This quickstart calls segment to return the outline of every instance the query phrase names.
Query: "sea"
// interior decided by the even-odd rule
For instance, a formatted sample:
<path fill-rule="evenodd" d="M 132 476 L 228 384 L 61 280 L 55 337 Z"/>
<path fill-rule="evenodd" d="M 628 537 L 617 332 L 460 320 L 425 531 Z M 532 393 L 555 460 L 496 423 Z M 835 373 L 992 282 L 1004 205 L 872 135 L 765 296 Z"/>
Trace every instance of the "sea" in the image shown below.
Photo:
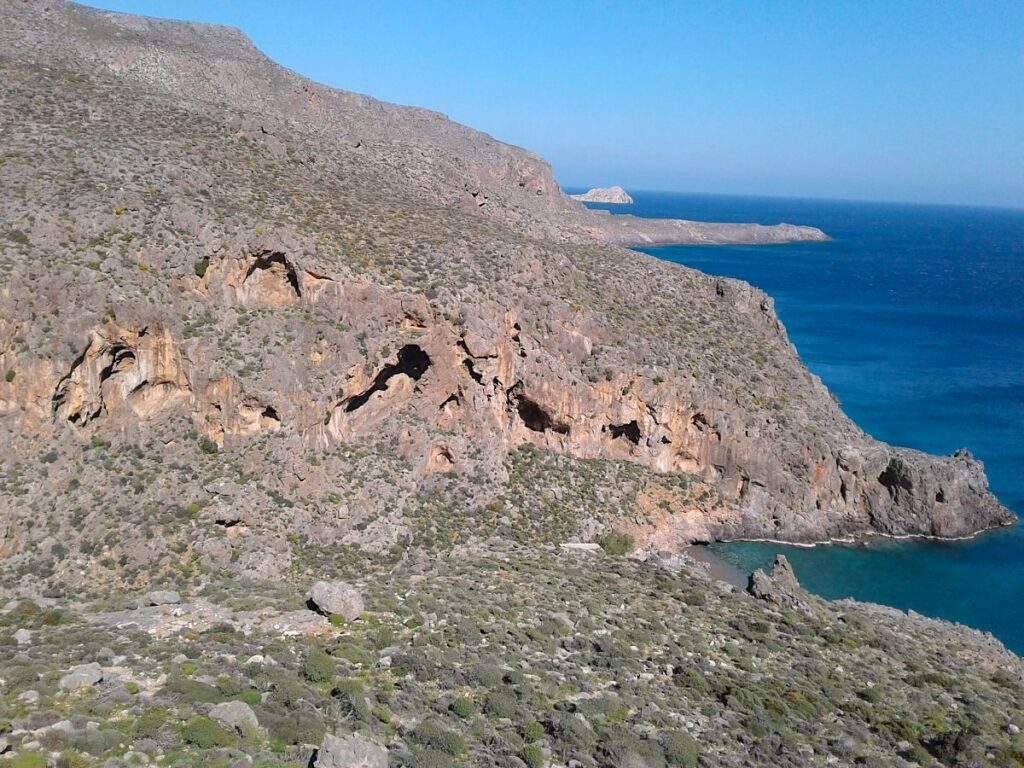
<path fill-rule="evenodd" d="M 591 205 L 616 213 L 722 222 L 791 223 L 818 226 L 832 238 L 829 242 L 755 246 L 669 246 L 638 250 L 712 274 L 746 280 L 769 293 L 804 363 L 837 395 L 846 413 L 870 434 L 889 443 L 947 455 L 964 446 L 985 464 L 992 491 L 1009 508 L 1024 517 L 1024 210 L 860 202 L 633 192 L 634 205 Z M 769 566 L 778 552 L 788 556 L 803 586 L 828 599 L 852 597 L 950 620 L 992 633 L 1010 649 L 1024 656 L 1024 524 L 959 541 L 895 540 L 877 537 L 858 544 L 804 547 L 738 542 L 711 545 L 712 554 L 742 572 Z"/>

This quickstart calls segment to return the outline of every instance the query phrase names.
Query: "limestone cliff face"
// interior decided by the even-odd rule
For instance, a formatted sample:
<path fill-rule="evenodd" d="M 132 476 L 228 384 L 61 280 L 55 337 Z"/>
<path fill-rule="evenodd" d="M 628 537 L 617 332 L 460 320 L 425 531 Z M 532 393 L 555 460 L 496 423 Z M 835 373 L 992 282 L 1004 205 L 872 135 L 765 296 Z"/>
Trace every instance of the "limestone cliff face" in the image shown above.
<path fill-rule="evenodd" d="M 12 449 L 3 454 L 1 561 L 36 579 L 28 564 L 70 547 L 49 578 L 71 585 L 106 572 L 96 562 L 122 562 L 139 572 L 195 559 L 211 568 L 250 568 L 266 579 L 288 564 L 294 539 L 325 547 L 401 548 L 440 535 L 590 538 L 608 526 L 631 530 L 645 547 L 665 550 L 717 538 L 760 537 L 804 541 L 871 532 L 959 536 L 1014 519 L 989 493 L 982 467 L 966 453 L 940 459 L 878 443 L 851 424 L 822 384 L 802 367 L 766 295 L 744 284 L 710 277 L 606 244 L 652 233 L 628 217 L 592 216 L 561 194 L 543 161 L 426 112 L 395 107 L 316 85 L 276 67 L 232 31 L 103 14 L 65 3 L 34 1 L 4 6 L 0 28 L 0 128 L 5 136 L 0 167 L 0 428 Z M 742 237 L 769 241 L 788 230 L 749 228 Z M 685 238 L 711 238 L 716 225 L 694 225 Z M 198 541 L 184 535 L 204 525 Z"/>

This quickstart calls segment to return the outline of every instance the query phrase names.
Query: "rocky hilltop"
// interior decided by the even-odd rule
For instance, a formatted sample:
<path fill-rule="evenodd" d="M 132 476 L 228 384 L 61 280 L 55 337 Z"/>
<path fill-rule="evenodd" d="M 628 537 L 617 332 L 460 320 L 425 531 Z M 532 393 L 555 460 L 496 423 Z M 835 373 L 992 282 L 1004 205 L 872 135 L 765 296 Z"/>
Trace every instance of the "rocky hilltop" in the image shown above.
<path fill-rule="evenodd" d="M 602 203 L 609 204 L 633 204 L 633 199 L 621 186 L 613 186 L 606 188 L 594 188 L 582 194 L 569 195 L 574 199 L 584 202 Z"/>
<path fill-rule="evenodd" d="M 701 224 L 598 215 L 563 194 L 542 159 L 431 113 L 320 86 L 273 64 L 235 30 L 98 12 L 58 0 L 16 0 L 0 9 L 0 440 L 0 594 L 14 598 L 0 613 L 0 751 L 49 752 L 114 766 L 159 756 L 167 764 L 309 764 L 308 745 L 321 745 L 316 765 L 342 765 L 347 749 L 403 765 L 712 765 L 895 764 L 954 756 L 1011 765 L 1022 695 L 1020 663 L 989 638 L 916 619 L 827 604 L 795 591 L 780 597 L 760 579 L 757 600 L 703 578 L 675 554 L 689 543 L 749 536 L 804 541 L 873 533 L 960 536 L 1014 520 L 989 492 L 982 467 L 966 451 L 942 458 L 889 446 L 863 434 L 798 358 L 766 295 L 738 281 L 717 279 L 616 246 L 636 242 L 771 242 L 825 237 L 815 228 Z M 331 577 L 353 581 L 363 610 L 306 608 L 306 587 Z M 325 729 L 369 738 L 377 747 L 325 740 Z M 880 666 L 892 669 L 877 692 L 872 686 Z"/>

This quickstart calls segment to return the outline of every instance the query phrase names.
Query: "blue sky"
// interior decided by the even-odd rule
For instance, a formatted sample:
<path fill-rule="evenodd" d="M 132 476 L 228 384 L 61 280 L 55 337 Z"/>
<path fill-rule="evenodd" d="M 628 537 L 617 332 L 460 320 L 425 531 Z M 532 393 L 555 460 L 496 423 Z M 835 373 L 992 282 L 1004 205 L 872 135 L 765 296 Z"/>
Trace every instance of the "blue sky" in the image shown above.
<path fill-rule="evenodd" d="M 271 58 L 320 82 L 392 101 L 434 108 L 505 141 L 530 148 L 547 158 L 564 186 L 619 185 L 634 189 L 1024 206 L 1024 2 L 915 0 L 694 2 L 518 0 L 514 2 L 380 2 L 224 0 L 91 0 L 87 5 L 156 16 L 215 22 L 241 27 Z"/>

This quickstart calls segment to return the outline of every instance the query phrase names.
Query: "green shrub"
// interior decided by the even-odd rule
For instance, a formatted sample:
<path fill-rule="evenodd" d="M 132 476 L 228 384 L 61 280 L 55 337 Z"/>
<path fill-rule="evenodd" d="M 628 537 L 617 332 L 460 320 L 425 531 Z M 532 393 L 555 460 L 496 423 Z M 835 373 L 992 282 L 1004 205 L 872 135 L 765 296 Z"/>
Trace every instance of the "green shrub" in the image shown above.
<path fill-rule="evenodd" d="M 167 684 L 164 691 L 176 694 L 182 701 L 194 703 L 219 703 L 225 700 L 225 696 L 213 686 L 202 682 L 184 677 L 174 677 Z"/>
<path fill-rule="evenodd" d="M 375 656 L 357 643 L 351 640 L 346 640 L 339 643 L 333 650 L 333 655 L 355 664 L 366 666 L 373 664 L 376 659 Z"/>
<path fill-rule="evenodd" d="M 545 764 L 545 760 L 543 750 L 535 744 L 527 744 L 519 753 L 520 759 L 530 768 L 541 768 Z"/>
<path fill-rule="evenodd" d="M 623 556 L 631 553 L 635 548 L 635 540 L 631 535 L 615 531 L 611 531 L 599 538 L 597 542 L 606 553 L 611 556 Z"/>
<path fill-rule="evenodd" d="M 26 752 L 18 755 L 12 759 L 6 764 L 11 768 L 47 768 L 47 763 L 44 755 L 36 752 Z"/>
<path fill-rule="evenodd" d="M 131 695 L 137 695 L 140 691 L 140 687 L 137 682 L 132 681 L 128 681 L 124 683 L 125 690 Z"/>
<path fill-rule="evenodd" d="M 34 685 L 39 679 L 39 675 L 30 667 L 23 665 L 11 666 L 5 673 L 4 677 L 8 686 L 13 689 L 18 689 Z"/>
<path fill-rule="evenodd" d="M 241 701 L 251 706 L 259 705 L 262 701 L 262 696 L 260 692 L 256 690 L 244 690 L 230 698 Z"/>
<path fill-rule="evenodd" d="M 411 759 L 406 765 L 410 768 L 451 768 L 454 764 L 451 757 L 447 754 L 441 751 L 433 749 L 422 749 L 414 753 Z"/>
<path fill-rule="evenodd" d="M 320 744 L 326 732 L 326 727 L 323 720 L 317 712 L 308 710 L 291 711 L 283 713 L 267 709 L 262 709 L 259 714 L 260 723 L 265 727 L 271 737 L 287 745 L 310 744 Z"/>
<path fill-rule="evenodd" d="M 521 726 L 521 734 L 524 740 L 528 743 L 532 743 L 541 740 L 545 735 L 545 730 L 543 725 L 536 721 L 529 721 Z"/>
<path fill-rule="evenodd" d="M 412 738 L 415 743 L 454 756 L 462 754 L 466 748 L 465 742 L 460 735 L 444 728 L 434 721 L 428 720 L 420 723 L 412 732 Z"/>
<path fill-rule="evenodd" d="M 12 368 L 7 371 L 5 375 L 5 382 L 9 383 L 13 382 L 16 376 L 16 371 Z"/>
<path fill-rule="evenodd" d="M 336 667 L 335 661 L 327 654 L 319 650 L 314 650 L 308 655 L 301 668 L 301 674 L 304 679 L 312 683 L 317 683 L 326 682 L 332 680 L 334 676 Z"/>
<path fill-rule="evenodd" d="M 340 614 L 333 613 L 329 615 L 329 622 L 332 626 L 339 627 L 345 625 L 347 622 L 346 618 Z"/>
<path fill-rule="evenodd" d="M 186 675 L 192 676 L 196 672 L 197 668 L 195 663 L 191 662 L 184 662 L 181 666 L 181 671 Z"/>
<path fill-rule="evenodd" d="M 233 741 L 230 734 L 213 720 L 203 716 L 195 716 L 186 723 L 182 730 L 182 737 L 185 743 L 204 749 L 227 746 Z"/>
<path fill-rule="evenodd" d="M 495 688 L 501 685 L 503 681 L 503 674 L 496 662 L 492 663 L 488 662 L 474 665 L 467 670 L 466 675 L 468 681 L 484 688 Z"/>
<path fill-rule="evenodd" d="M 498 718 L 514 718 L 518 709 L 518 701 L 514 695 L 503 691 L 489 693 L 484 704 L 484 711 L 491 716 Z"/>
<path fill-rule="evenodd" d="M 683 768 L 695 768 L 698 763 L 699 748 L 695 740 L 686 733 L 674 730 L 661 732 L 660 741 L 666 760 L 670 766 L 679 766 Z"/>
<path fill-rule="evenodd" d="M 131 730 L 131 734 L 134 740 L 147 739 L 156 739 L 160 732 L 168 723 L 168 710 L 159 707 L 147 710 L 133 723 Z"/>
<path fill-rule="evenodd" d="M 453 701 L 450 708 L 452 712 L 461 718 L 467 718 L 474 714 L 476 708 L 472 699 L 465 697 L 459 697 Z"/>
<path fill-rule="evenodd" d="M 209 258 L 204 258 L 199 260 L 194 263 L 194 271 L 195 275 L 201 278 L 204 277 L 209 265 Z"/>

